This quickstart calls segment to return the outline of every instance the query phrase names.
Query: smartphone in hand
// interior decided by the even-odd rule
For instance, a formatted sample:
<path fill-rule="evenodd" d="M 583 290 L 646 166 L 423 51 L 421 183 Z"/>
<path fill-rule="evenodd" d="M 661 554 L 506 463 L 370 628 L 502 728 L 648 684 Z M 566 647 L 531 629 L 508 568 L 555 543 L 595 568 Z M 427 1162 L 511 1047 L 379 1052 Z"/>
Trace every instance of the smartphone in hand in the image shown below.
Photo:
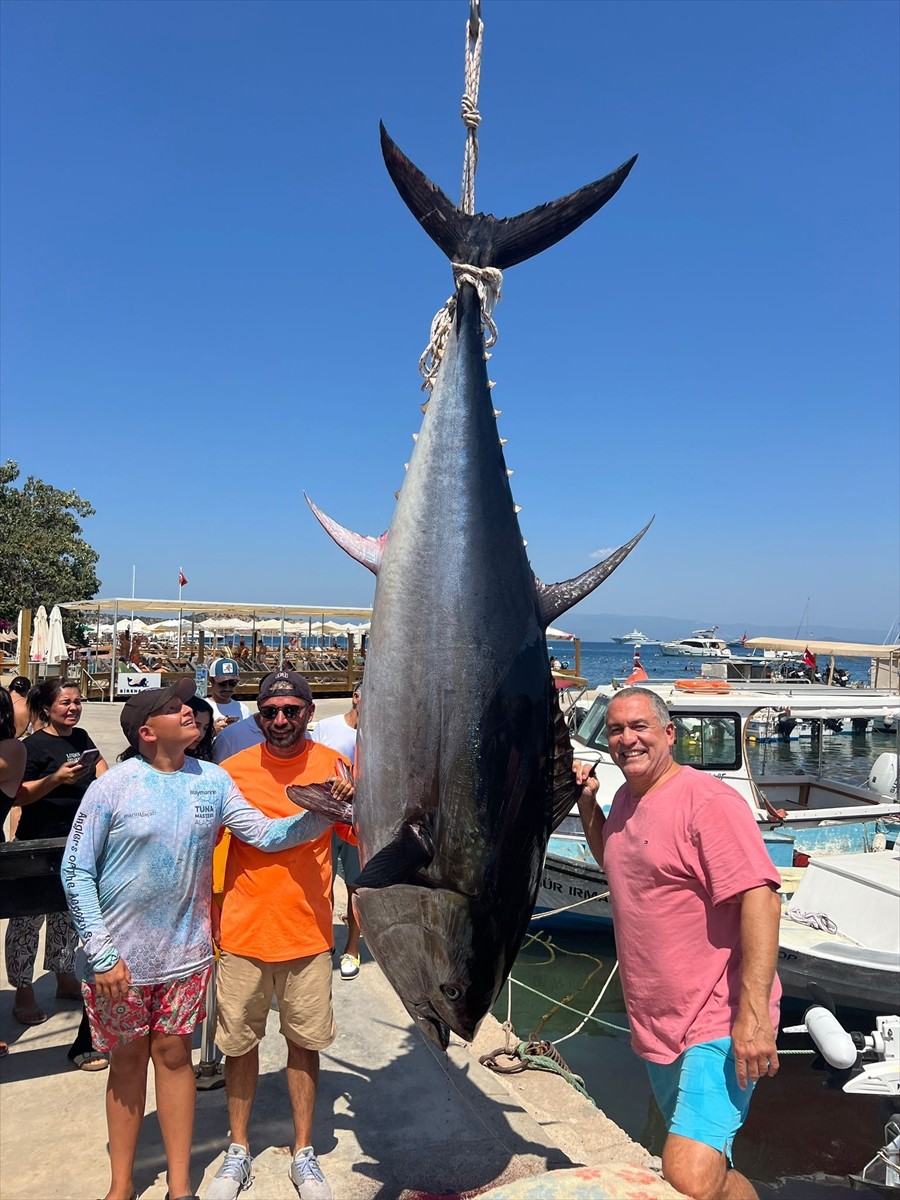
<path fill-rule="evenodd" d="M 86 768 L 93 767 L 98 761 L 101 756 L 100 749 L 93 748 L 82 752 L 78 760 L 78 766 Z"/>

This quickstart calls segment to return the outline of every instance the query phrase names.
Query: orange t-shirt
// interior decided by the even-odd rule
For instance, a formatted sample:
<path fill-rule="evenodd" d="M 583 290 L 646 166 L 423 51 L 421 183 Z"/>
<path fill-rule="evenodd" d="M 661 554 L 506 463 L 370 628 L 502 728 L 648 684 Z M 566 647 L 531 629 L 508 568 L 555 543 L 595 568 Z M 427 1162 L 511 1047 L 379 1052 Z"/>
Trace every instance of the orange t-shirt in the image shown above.
<path fill-rule="evenodd" d="M 270 854 L 231 837 L 228 851 L 221 922 L 221 948 L 227 952 L 271 962 L 283 962 L 320 953 L 333 946 L 331 891 L 332 881 L 331 828 L 313 841 Z M 271 755 L 263 743 L 243 750 L 221 763 L 247 800 L 271 818 L 295 815 L 299 809 L 285 795 L 286 786 L 320 783 L 337 774 L 336 759 L 348 764 L 346 757 L 323 745 L 304 739 L 300 753 L 288 760 Z"/>

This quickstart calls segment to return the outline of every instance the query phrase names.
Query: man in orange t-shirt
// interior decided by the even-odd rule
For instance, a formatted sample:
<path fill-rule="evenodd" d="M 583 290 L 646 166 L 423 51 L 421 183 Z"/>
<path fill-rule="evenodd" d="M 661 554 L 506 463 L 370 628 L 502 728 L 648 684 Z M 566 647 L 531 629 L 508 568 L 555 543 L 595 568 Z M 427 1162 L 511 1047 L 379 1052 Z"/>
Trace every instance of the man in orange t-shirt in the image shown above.
<path fill-rule="evenodd" d="M 205 1200 L 234 1200 L 252 1181 L 252 1159 L 249 1149 L 249 1121 L 259 1073 L 259 1049 L 273 995 L 277 996 L 283 1035 L 288 1048 L 287 1081 L 295 1132 L 290 1176 L 301 1200 L 331 1200 L 332 1194 L 310 1142 L 319 1071 L 319 1051 L 330 1045 L 336 1033 L 332 1005 L 331 829 L 318 838 L 286 852 L 257 853 L 233 838 L 228 851 L 221 918 L 216 1043 L 225 1056 L 225 1076 L 232 1141 L 223 1164 L 207 1190 Z M 269 816 L 295 815 L 297 807 L 286 795 L 287 786 L 330 783 L 335 797 L 348 800 L 354 791 L 340 764 L 349 765 L 344 756 L 307 738 L 307 725 L 315 709 L 307 681 L 295 671 L 278 671 L 263 679 L 258 697 L 259 723 L 266 741 L 241 751 L 221 764 L 250 803 Z M 348 826 L 337 826 L 342 836 L 353 838 Z"/>

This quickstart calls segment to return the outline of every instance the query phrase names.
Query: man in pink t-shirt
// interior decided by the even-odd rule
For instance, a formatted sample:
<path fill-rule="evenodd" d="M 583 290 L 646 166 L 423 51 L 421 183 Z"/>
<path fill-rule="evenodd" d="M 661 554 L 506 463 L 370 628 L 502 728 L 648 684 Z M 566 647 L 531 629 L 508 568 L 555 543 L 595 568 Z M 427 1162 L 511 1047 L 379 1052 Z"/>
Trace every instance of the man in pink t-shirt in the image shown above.
<path fill-rule="evenodd" d="M 755 1081 L 779 1069 L 775 1041 L 781 989 L 776 977 L 780 876 L 771 863 L 752 813 L 738 793 L 715 778 L 676 763 L 672 756 L 675 732 L 664 702 L 651 690 L 635 687 L 618 692 L 607 710 L 608 749 L 627 781 L 615 796 L 608 818 L 595 804 L 596 787 L 587 764 L 576 764 L 577 779 L 585 786 L 578 804 L 588 843 L 609 879 L 618 956 L 634 1050 L 646 1061 L 652 1085 L 669 1130 L 662 1157 L 665 1179 L 687 1195 L 715 1200 L 752 1200 L 758 1195 L 748 1180 L 730 1165 L 731 1143 L 746 1116 Z"/>

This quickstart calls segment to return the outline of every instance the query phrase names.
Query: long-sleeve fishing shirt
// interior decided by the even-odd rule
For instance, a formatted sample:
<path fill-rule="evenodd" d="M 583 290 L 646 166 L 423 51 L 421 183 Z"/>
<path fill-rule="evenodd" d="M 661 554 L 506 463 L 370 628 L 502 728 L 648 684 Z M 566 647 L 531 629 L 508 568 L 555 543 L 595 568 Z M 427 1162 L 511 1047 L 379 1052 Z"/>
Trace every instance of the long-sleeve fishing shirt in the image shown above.
<path fill-rule="evenodd" d="M 209 909 L 213 850 L 221 828 L 226 824 L 235 837 L 262 850 L 275 851 L 320 838 L 331 826 L 325 818 L 306 812 L 272 821 L 245 800 L 227 773 L 216 765 L 188 758 L 180 770 L 169 774 L 155 769 L 141 758 L 133 758 L 109 770 L 89 787 L 74 822 L 63 857 L 62 880 L 73 921 L 85 947 L 90 973 L 107 971 L 123 958 L 136 986 L 164 983 L 191 975 L 212 962 Z"/>

